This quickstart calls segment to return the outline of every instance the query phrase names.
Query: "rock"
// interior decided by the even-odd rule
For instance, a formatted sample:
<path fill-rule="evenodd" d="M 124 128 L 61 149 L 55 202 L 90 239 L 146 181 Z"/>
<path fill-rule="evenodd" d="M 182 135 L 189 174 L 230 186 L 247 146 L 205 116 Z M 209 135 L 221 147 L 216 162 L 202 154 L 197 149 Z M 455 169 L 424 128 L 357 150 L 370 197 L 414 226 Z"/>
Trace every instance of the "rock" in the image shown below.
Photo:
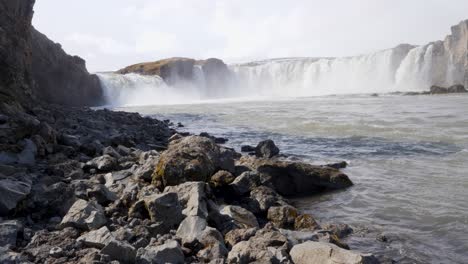
<path fill-rule="evenodd" d="M 335 235 L 339 238 L 344 238 L 354 232 L 352 228 L 349 225 L 345 224 L 326 224 L 322 226 L 322 229 L 327 231 Z"/>
<path fill-rule="evenodd" d="M 113 238 L 112 234 L 106 226 L 104 226 L 100 228 L 101 229 L 91 231 L 87 233 L 80 236 L 77 240 L 77 241 L 81 241 L 86 245 L 90 247 L 102 248 L 106 246 Z"/>
<path fill-rule="evenodd" d="M 251 190 L 260 185 L 260 179 L 257 173 L 249 171 L 245 171 L 247 172 L 243 172 L 240 176 L 236 177 L 232 183 L 230 185 L 234 192 L 238 195 L 244 195 L 250 192 Z"/>
<path fill-rule="evenodd" d="M 136 259 L 136 263 L 143 264 L 162 264 L 169 263 L 180 264 L 184 263 L 184 255 L 180 246 L 178 242 L 174 240 L 170 240 L 159 246 L 147 246 L 146 248 L 142 248 L 138 249 Z"/>
<path fill-rule="evenodd" d="M 0 222 L 0 247 L 11 248 L 15 248 L 16 246 L 17 237 L 19 232 L 22 232 L 22 227 L 21 223 L 15 220 L 6 220 L 8 221 L 4 221 Z"/>
<path fill-rule="evenodd" d="M 110 191 L 109 190 L 106 186 L 101 184 L 97 184 L 92 187 L 92 189 L 88 189 L 87 192 L 87 196 L 90 198 L 95 199 L 98 203 L 102 205 L 106 205 L 117 200 L 117 198 L 116 194 Z"/>
<path fill-rule="evenodd" d="M 241 151 L 244 152 L 255 152 L 256 150 L 256 148 L 252 146 L 248 145 L 242 145 L 241 147 Z"/>
<path fill-rule="evenodd" d="M 182 243 L 184 246 L 193 244 L 194 243 L 201 237 L 203 231 L 206 229 L 207 225 L 207 221 L 203 218 L 196 216 L 187 216 L 182 222 L 177 230 L 177 231 L 176 235 L 180 238 L 182 239 Z"/>
<path fill-rule="evenodd" d="M 189 136 L 178 140 L 172 141 L 169 145 L 167 150 L 162 153 L 158 162 L 153 178 L 153 183 L 161 187 L 177 185 L 184 182 L 191 181 L 201 181 L 205 182 L 209 180 L 209 177 L 217 171 L 222 169 L 230 171 L 234 170 L 234 163 L 233 156 L 229 157 L 228 153 L 224 153 L 218 145 L 212 140 L 207 138 L 196 136 Z"/>
<path fill-rule="evenodd" d="M 0 247 L 0 263 L 5 264 L 10 264 L 27 263 L 24 261 L 22 261 L 21 256 L 20 254 L 10 250 L 8 248 L 4 247 Z"/>
<path fill-rule="evenodd" d="M 259 263 L 290 263 L 287 251 L 289 247 L 289 243 L 286 237 L 279 232 L 279 231 L 267 229 L 258 230 L 255 235 L 251 237 L 246 241 L 242 241 L 234 245 L 228 255 L 227 263 L 241 263 L 241 264 L 254 262 Z"/>
<path fill-rule="evenodd" d="M 0 179 L 0 215 L 6 215 L 11 210 L 15 208 L 19 202 L 25 198 L 30 193 L 31 189 L 31 183 L 29 182 L 18 181 L 7 178 L 5 179 Z"/>
<path fill-rule="evenodd" d="M 133 174 L 133 178 L 139 180 L 137 179 L 143 180 L 147 182 L 151 182 L 152 176 L 154 172 L 154 166 L 157 162 L 159 157 L 157 156 L 151 156 L 142 162 L 142 165 L 137 168 L 134 172 Z"/>
<path fill-rule="evenodd" d="M 224 207 L 221 211 L 221 213 L 230 216 L 233 220 L 236 225 L 240 228 L 251 228 L 253 227 L 258 229 L 259 225 L 255 216 L 249 211 L 243 208 L 238 206 L 229 205 Z"/>
<path fill-rule="evenodd" d="M 260 211 L 265 213 L 269 210 L 268 209 L 274 206 L 284 206 L 288 205 L 287 201 L 281 196 L 278 194 L 272 189 L 268 187 L 262 185 L 255 188 L 250 192 L 250 195 L 251 201 L 255 203 L 255 207 L 258 207 Z"/>
<path fill-rule="evenodd" d="M 364 254 L 347 250 L 342 249 L 333 244 L 318 242 L 309 241 L 301 244 L 296 245 L 291 249 L 290 254 L 291 258 L 295 264 L 328 264 L 326 263 L 332 264 L 336 263 L 349 264 L 364 264 L 379 263 L 379 261 L 373 256 L 369 254 Z"/>
<path fill-rule="evenodd" d="M 255 149 L 255 153 L 257 157 L 260 157 L 271 158 L 278 155 L 279 153 L 279 149 L 272 140 L 267 140 L 259 142 Z"/>
<path fill-rule="evenodd" d="M 340 162 L 334 163 L 333 163 L 325 165 L 325 166 L 337 169 L 342 169 L 347 167 L 348 165 L 349 164 L 345 161 Z"/>
<path fill-rule="evenodd" d="M 297 209 L 289 205 L 282 205 L 284 206 L 279 206 L 269 207 L 268 212 L 267 219 L 271 221 L 277 228 L 290 228 L 294 227 L 295 220 L 298 214 Z"/>
<path fill-rule="evenodd" d="M 221 170 L 217 172 L 212 176 L 211 177 L 210 183 L 212 187 L 218 188 L 226 186 L 230 184 L 234 181 L 235 178 L 233 174 L 229 172 L 224 170 Z"/>
<path fill-rule="evenodd" d="M 198 259 L 203 262 L 207 264 L 210 260 L 219 259 L 224 259 L 228 255 L 228 251 L 224 243 L 223 238 L 220 232 L 215 229 L 207 226 L 198 239 L 202 246 L 202 248 L 197 254 Z"/>
<path fill-rule="evenodd" d="M 64 252 L 62 248 L 58 247 L 54 247 L 49 251 L 49 255 L 54 258 L 61 258 L 59 257 L 63 256 Z"/>
<path fill-rule="evenodd" d="M 148 211 L 150 217 L 153 222 L 161 222 L 169 227 L 176 227 L 182 220 L 182 208 L 179 202 L 177 193 L 169 192 L 170 193 L 157 194 L 151 195 L 143 198 L 144 203 Z"/>
<path fill-rule="evenodd" d="M 109 255 L 112 260 L 116 260 L 120 261 L 124 263 L 134 263 L 135 261 L 136 256 L 136 252 L 135 248 L 126 242 L 122 241 L 112 240 L 101 250 L 101 254 Z"/>
<path fill-rule="evenodd" d="M 453 85 L 447 88 L 434 85 L 430 87 L 430 93 L 433 94 L 437 94 L 456 93 L 464 93 L 468 92 L 463 85 L 457 84 L 459 85 Z"/>
<path fill-rule="evenodd" d="M 93 201 L 86 201 L 79 198 L 72 206 L 64 217 L 58 227 L 63 228 L 71 226 L 79 229 L 90 230 L 97 229 L 104 225 L 107 221 L 103 209 L 100 205 Z"/>
<path fill-rule="evenodd" d="M 111 171 L 116 169 L 118 164 L 116 159 L 106 154 L 105 155 L 95 158 L 90 161 L 86 162 L 86 167 L 89 169 L 93 168 L 103 172 Z"/>
<path fill-rule="evenodd" d="M 211 195 L 211 191 L 207 183 L 201 182 L 187 182 L 176 186 L 169 186 L 165 188 L 164 193 L 173 192 L 177 193 L 179 201 L 183 208 L 182 213 L 186 216 L 199 216 L 203 218 L 208 218 L 207 200 L 209 195 Z"/>
<path fill-rule="evenodd" d="M 297 216 L 294 222 L 294 229 L 297 230 L 314 230 L 318 228 L 319 228 L 319 226 L 315 220 L 311 215 L 307 214 L 304 214 Z"/>
<path fill-rule="evenodd" d="M 286 196 L 309 195 L 315 194 L 330 189 L 339 189 L 349 187 L 353 184 L 347 175 L 334 168 L 318 166 L 308 164 L 300 162 L 294 162 L 266 159 L 259 159 L 252 157 L 242 157 L 241 164 L 251 168 L 253 170 L 257 170 L 262 179 L 262 184 L 271 186 L 280 194 Z"/>
<path fill-rule="evenodd" d="M 227 233 L 226 234 L 224 238 L 225 243 L 230 247 L 232 247 L 239 242 L 248 240 L 250 237 L 254 236 L 258 229 L 256 228 L 249 228 L 247 229 L 236 229 L 232 230 Z"/>

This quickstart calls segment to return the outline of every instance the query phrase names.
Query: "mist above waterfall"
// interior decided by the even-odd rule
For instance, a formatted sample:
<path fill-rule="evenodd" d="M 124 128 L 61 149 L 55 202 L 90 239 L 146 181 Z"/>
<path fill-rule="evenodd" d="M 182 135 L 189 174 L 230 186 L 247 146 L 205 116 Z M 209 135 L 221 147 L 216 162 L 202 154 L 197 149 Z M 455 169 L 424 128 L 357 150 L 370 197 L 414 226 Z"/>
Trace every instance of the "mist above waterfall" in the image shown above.
<path fill-rule="evenodd" d="M 451 85 L 455 83 L 463 83 L 464 75 L 457 70 L 452 61 L 452 55 L 443 48 L 443 42 L 435 42 L 424 46 L 401 45 L 395 48 L 360 56 L 337 58 L 294 58 L 276 59 L 240 64 L 229 65 L 229 77 L 223 76 L 211 76 L 219 73 L 213 73 L 209 76 L 199 65 L 193 65 L 193 80 L 175 80 L 171 77 L 171 85 L 167 84 L 162 78 L 156 75 L 123 74 L 107 73 L 98 75 L 105 89 L 106 97 L 109 103 L 117 105 L 137 105 L 193 103 L 201 100 L 247 98 L 276 98 L 317 96 L 339 94 L 380 93 L 418 91 L 427 91 L 431 85 Z M 211 84 L 207 86 L 207 80 L 211 80 Z"/>

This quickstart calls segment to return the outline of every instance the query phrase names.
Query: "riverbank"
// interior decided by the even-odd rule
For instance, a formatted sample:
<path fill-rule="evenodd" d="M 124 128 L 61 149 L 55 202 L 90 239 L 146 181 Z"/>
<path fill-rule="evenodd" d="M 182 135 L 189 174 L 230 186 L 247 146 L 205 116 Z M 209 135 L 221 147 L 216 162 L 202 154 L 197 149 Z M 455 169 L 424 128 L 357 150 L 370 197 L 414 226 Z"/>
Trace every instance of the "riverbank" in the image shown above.
<path fill-rule="evenodd" d="M 104 263 L 114 260 L 124 263 L 161 263 L 165 261 L 175 263 L 247 263 L 253 261 L 276 263 L 309 263 L 314 258 L 319 263 L 345 257 L 350 264 L 361 260 L 378 261 L 372 256 L 347 250 L 348 246 L 340 240 L 352 231 L 347 225 L 319 224 L 312 215 L 302 213 L 291 205 L 286 198 L 298 195 L 311 195 L 352 186 L 352 181 L 336 168 L 282 160 L 273 142 L 266 141 L 253 148 L 255 155 L 242 155 L 229 148 L 216 144 L 214 138 L 195 136 L 184 133 L 179 134 L 170 126 L 170 122 L 148 118 L 132 113 L 48 106 L 38 106 L 27 113 L 11 110 L 2 116 L 2 138 L 9 142 L 2 142 L 0 187 L 2 188 L 0 233 L 2 244 L 2 261 L 13 263 L 23 261 L 37 263 Z M 24 138 L 19 145 L 14 145 L 20 137 Z"/>

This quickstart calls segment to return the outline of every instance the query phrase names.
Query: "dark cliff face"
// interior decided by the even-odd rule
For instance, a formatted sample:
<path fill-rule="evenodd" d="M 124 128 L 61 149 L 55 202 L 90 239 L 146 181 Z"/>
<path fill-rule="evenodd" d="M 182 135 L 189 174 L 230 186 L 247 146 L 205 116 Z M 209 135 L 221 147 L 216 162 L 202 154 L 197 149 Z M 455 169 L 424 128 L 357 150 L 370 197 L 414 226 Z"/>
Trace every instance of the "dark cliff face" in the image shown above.
<path fill-rule="evenodd" d="M 34 101 L 39 100 L 46 103 L 52 103 L 70 106 L 95 106 L 103 102 L 103 97 L 101 85 L 97 76 L 89 74 L 85 66 L 85 62 L 81 58 L 67 55 L 63 50 L 60 45 L 53 42 L 32 27 L 31 23 L 33 12 L 34 0 L 0 0 L 0 103 L 13 104 L 25 106 L 32 105 Z"/>
<path fill-rule="evenodd" d="M 21 0 L 17 1 L 7 0 L 0 0 L 0 102 L 5 102 L 11 104 L 17 101 L 21 101 L 27 103 L 32 94 L 32 77 L 31 73 L 32 53 L 29 30 L 30 31 L 33 10 L 34 0 Z"/>
<path fill-rule="evenodd" d="M 46 102 L 72 106 L 83 106 L 81 105 L 95 106 L 103 103 L 103 95 L 100 82 L 97 76 L 89 74 L 86 68 L 84 60 L 77 56 L 71 56 L 65 53 L 59 44 L 55 43 L 47 38 L 46 36 L 35 29 L 31 27 L 32 59 L 32 74 L 34 81 L 34 93 L 37 98 Z"/>

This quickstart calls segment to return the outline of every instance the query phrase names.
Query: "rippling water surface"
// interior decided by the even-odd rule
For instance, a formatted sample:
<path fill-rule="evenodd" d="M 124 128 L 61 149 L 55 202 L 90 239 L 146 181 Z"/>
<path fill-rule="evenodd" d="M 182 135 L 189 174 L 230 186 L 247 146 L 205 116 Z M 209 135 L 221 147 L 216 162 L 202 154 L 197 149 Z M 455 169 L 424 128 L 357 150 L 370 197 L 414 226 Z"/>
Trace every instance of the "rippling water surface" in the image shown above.
<path fill-rule="evenodd" d="M 319 163 L 346 160 L 350 165 L 345 171 L 356 184 L 347 190 L 296 200 L 298 207 L 316 216 L 319 220 L 351 224 L 356 234 L 347 240 L 352 248 L 389 256 L 401 263 L 468 263 L 468 95 L 428 96 L 351 96 L 335 96 L 293 99 L 238 102 L 215 102 L 185 105 L 132 107 L 121 109 L 127 111 L 138 111 L 142 114 L 183 123 L 186 130 L 195 133 L 206 131 L 214 135 L 229 138 L 229 145 L 238 149 L 243 144 L 254 144 L 269 137 L 274 140 L 284 154 L 299 157 L 313 163 Z M 383 233 L 389 242 L 376 241 Z"/>

